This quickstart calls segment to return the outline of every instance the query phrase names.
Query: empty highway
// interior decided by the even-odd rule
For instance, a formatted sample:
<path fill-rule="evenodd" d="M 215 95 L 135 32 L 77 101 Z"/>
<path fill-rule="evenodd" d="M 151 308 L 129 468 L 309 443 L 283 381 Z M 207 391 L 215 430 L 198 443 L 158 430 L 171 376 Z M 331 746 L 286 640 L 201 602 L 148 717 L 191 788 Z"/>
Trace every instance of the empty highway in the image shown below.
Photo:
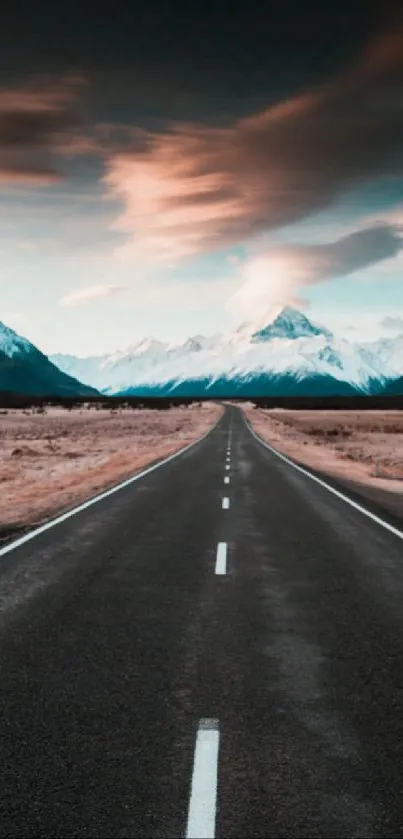
<path fill-rule="evenodd" d="M 138 479 L 12 548 L 0 550 L 0 780 L 0 837 L 403 837 L 403 542 L 398 524 L 364 502 L 364 512 L 265 448 L 250 432 L 239 409 L 228 406 L 215 428 L 201 441 Z"/>

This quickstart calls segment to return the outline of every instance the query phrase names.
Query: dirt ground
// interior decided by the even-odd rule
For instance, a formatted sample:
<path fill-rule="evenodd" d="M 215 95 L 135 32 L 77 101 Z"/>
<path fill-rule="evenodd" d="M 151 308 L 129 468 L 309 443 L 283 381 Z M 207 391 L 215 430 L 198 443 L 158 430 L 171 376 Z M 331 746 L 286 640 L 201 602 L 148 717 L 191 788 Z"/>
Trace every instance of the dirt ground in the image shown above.
<path fill-rule="evenodd" d="M 161 459 L 178 450 L 200 437 L 216 422 L 222 410 L 218 405 L 206 404 L 174 408 L 165 411 L 124 408 L 115 412 L 108 410 L 83 407 L 70 410 L 63 408 L 45 408 L 45 413 L 38 413 L 35 409 L 0 411 L 0 542 L 29 528 L 132 475 L 152 462 Z"/>
<path fill-rule="evenodd" d="M 367 498 L 378 503 L 389 512 L 403 518 L 403 411 L 339 411 L 323 410 L 311 411 L 303 410 L 295 411 L 280 409 L 270 410 L 254 409 L 247 404 L 244 409 L 256 432 L 271 445 L 299 462 L 336 478 Z"/>

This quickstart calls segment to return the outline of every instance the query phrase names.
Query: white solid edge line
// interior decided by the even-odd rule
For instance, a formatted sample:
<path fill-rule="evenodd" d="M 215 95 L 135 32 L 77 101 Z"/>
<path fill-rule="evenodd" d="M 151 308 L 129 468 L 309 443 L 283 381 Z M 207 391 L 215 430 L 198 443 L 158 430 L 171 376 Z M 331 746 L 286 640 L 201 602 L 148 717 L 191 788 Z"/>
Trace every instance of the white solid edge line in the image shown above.
<path fill-rule="evenodd" d="M 217 546 L 216 562 L 215 569 L 215 575 L 226 575 L 227 555 L 227 542 L 219 542 Z"/>
<path fill-rule="evenodd" d="M 230 480 L 231 479 L 227 476 L 224 477 L 224 482 L 225 484 L 229 484 Z"/>
<path fill-rule="evenodd" d="M 8 553 L 39 535 L 87 508 L 135 482 L 183 454 L 205 439 L 211 433 L 215 430 L 221 420 L 223 415 L 221 415 L 217 422 L 204 435 L 188 445 L 164 459 L 140 472 L 128 479 L 91 498 L 70 510 L 43 524 L 23 536 L 20 537 L 0 549 L 0 557 Z"/>
<path fill-rule="evenodd" d="M 371 512 L 367 509 L 327 483 L 323 480 L 314 475 L 281 453 L 263 440 L 252 428 L 244 416 L 245 424 L 257 441 L 275 455 L 298 471 L 305 475 L 353 508 L 369 518 L 399 538 L 403 540 L 403 532 Z"/>
<path fill-rule="evenodd" d="M 222 508 L 225 509 L 229 509 L 230 503 L 230 501 L 228 497 L 223 497 L 222 502 Z"/>
<path fill-rule="evenodd" d="M 214 839 L 215 831 L 217 796 L 217 787 L 219 742 L 220 736 L 218 719 L 200 719 L 196 740 L 187 826 L 186 839 Z"/>

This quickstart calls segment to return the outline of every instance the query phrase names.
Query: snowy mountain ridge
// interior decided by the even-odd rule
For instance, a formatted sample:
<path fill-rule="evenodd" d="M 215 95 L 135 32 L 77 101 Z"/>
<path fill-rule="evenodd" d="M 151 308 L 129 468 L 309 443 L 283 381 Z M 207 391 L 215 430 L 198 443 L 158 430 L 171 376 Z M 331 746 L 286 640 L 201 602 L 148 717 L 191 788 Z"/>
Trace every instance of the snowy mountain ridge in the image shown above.
<path fill-rule="evenodd" d="M 241 392 L 247 386 L 250 391 L 258 380 L 260 389 L 267 381 L 268 394 L 274 381 L 281 390 L 281 378 L 287 381 L 287 388 L 304 383 L 309 388 L 309 382 L 315 382 L 315 388 L 334 386 L 337 392 L 346 387 L 364 393 L 380 392 L 389 383 L 403 374 L 403 336 L 371 343 L 357 344 L 335 336 L 326 326 L 313 322 L 297 310 L 287 306 L 265 325 L 245 322 L 229 334 L 220 334 L 209 337 L 198 335 L 189 337 L 183 344 L 166 343 L 149 337 L 124 350 L 98 357 L 80 358 L 61 354 L 52 356 L 51 360 L 64 372 L 108 394 L 151 390 L 175 393 L 178 389 L 184 393 L 188 382 L 197 390 L 197 381 L 203 393 L 219 384 L 230 392 Z"/>
<path fill-rule="evenodd" d="M 10 358 L 16 355 L 32 352 L 36 348 L 28 340 L 18 335 L 15 331 L 8 327 L 0 320 L 0 351 L 4 353 Z"/>
<path fill-rule="evenodd" d="M 58 366 L 54 364 L 30 342 L 19 335 L 0 321 L 0 391 L 6 391 L 34 395 L 49 395 L 74 396 L 95 395 L 96 391 L 75 378 L 65 374 Z"/>

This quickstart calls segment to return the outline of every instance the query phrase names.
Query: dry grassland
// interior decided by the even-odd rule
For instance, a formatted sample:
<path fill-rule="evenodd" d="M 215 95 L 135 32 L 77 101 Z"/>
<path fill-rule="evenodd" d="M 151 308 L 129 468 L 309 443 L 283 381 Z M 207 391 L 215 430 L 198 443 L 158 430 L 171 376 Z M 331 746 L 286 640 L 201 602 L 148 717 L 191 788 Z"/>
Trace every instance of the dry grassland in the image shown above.
<path fill-rule="evenodd" d="M 220 406 L 210 404 L 194 405 L 187 407 L 176 407 L 164 411 L 126 408 L 116 411 L 83 407 L 69 411 L 64 408 L 46 408 L 44 413 L 38 413 L 33 409 L 0 411 L 0 541 L 35 525 L 134 474 L 151 463 L 163 458 L 201 437 L 217 420 L 221 412 Z"/>
<path fill-rule="evenodd" d="M 403 411 L 381 411 L 303 410 L 295 411 L 278 409 L 272 410 L 253 409 L 249 404 L 244 409 L 255 430 L 271 445 L 301 463 L 341 480 L 366 497 L 375 501 L 391 513 L 403 517 Z"/>

